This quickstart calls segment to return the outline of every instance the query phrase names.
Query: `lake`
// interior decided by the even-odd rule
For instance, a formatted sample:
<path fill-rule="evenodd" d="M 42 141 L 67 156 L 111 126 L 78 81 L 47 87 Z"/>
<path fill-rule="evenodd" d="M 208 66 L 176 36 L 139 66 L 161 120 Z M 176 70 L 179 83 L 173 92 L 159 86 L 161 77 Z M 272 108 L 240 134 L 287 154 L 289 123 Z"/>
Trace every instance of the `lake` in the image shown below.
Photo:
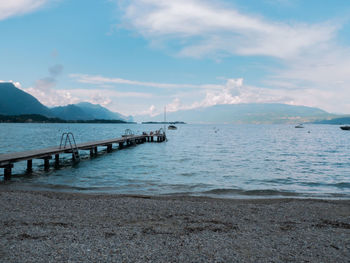
<path fill-rule="evenodd" d="M 49 172 L 45 172 L 42 160 L 33 160 L 34 173 L 30 175 L 25 174 L 26 162 L 15 163 L 13 180 L 5 185 L 18 188 L 77 192 L 159 195 L 167 194 L 196 195 L 230 198 L 282 197 L 341 198 L 350 198 L 350 131 L 342 131 L 339 126 L 325 125 L 305 125 L 305 129 L 295 129 L 293 125 L 187 125 L 178 125 L 178 130 L 167 131 L 168 141 L 163 143 L 146 143 L 120 150 L 116 146 L 112 153 L 106 153 L 104 147 L 99 148 L 100 152 L 96 158 L 89 158 L 89 152 L 81 151 L 82 162 L 72 165 L 70 154 L 63 155 L 62 166 L 58 169 L 51 168 Z M 163 125 L 139 124 L 0 124 L 0 154 L 9 152 L 36 149 L 59 145 L 62 132 L 70 131 L 75 135 L 76 143 L 120 137 L 127 128 L 137 133 L 159 129 Z"/>

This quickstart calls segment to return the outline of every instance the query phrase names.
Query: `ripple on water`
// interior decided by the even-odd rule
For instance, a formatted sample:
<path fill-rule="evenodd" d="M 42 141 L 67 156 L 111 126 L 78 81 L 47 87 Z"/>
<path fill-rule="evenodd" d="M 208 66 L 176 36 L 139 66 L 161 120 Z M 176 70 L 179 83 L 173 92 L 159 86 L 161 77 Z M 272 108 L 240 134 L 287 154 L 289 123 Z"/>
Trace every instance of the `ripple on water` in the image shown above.
<path fill-rule="evenodd" d="M 239 196 L 247 197 L 263 196 L 350 197 L 350 137 L 335 126 L 325 125 L 308 125 L 309 134 L 294 128 L 290 125 L 179 125 L 179 130 L 168 133 L 168 143 L 147 143 L 122 150 L 114 149 L 112 153 L 101 152 L 97 157 L 90 159 L 89 154 L 85 152 L 82 162 L 73 166 L 69 155 L 63 155 L 60 169 L 45 172 L 42 160 L 34 160 L 34 174 L 25 175 L 26 162 L 15 164 L 13 184 L 26 187 L 50 189 L 58 191 L 159 194 L 189 194 L 232 197 Z M 106 139 L 120 136 L 128 128 L 135 131 L 147 131 L 159 129 L 158 125 L 69 124 L 0 124 L 0 153 L 10 152 L 14 148 L 19 151 L 29 150 L 58 144 L 62 131 L 72 131 L 79 142 Z M 27 138 L 24 144 L 22 138 Z"/>

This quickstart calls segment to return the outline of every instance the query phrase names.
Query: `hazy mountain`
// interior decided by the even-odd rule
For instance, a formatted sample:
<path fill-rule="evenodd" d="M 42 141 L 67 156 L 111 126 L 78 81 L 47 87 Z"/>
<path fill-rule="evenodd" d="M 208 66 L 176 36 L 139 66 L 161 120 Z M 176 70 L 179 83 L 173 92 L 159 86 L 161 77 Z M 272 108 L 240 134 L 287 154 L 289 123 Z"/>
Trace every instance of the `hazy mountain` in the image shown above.
<path fill-rule="evenodd" d="M 231 105 L 216 105 L 211 107 L 188 110 L 184 110 L 170 113 L 167 113 L 167 121 L 183 121 L 189 123 L 288 123 L 311 122 L 339 117 L 339 116 L 327 113 L 321 109 L 303 106 L 295 106 L 283 104 L 233 104 Z M 79 104 L 57 107 L 50 109 L 39 102 L 36 98 L 25 92 L 17 88 L 11 83 L 0 83 L 0 114 L 7 115 L 36 114 L 40 114 L 49 117 L 57 117 L 66 120 L 86 120 L 101 119 L 110 120 L 115 119 L 120 120 L 133 121 L 132 117 L 126 117 L 118 113 L 114 113 L 99 105 L 84 102 Z M 163 113 L 155 117 L 145 116 L 138 116 L 137 121 L 163 121 Z"/>
<path fill-rule="evenodd" d="M 52 108 L 51 109 L 54 115 L 55 116 L 61 119 L 68 120 L 90 120 L 94 119 L 91 115 L 85 112 L 84 110 L 77 106 L 72 104 L 65 106 L 60 106 Z"/>
<path fill-rule="evenodd" d="M 178 112 L 167 113 L 167 121 L 183 121 L 189 123 L 250 123 L 254 124 L 265 123 L 267 124 L 272 123 L 296 123 L 314 121 L 334 117 L 337 115 L 330 114 L 320 109 L 303 106 L 297 106 L 282 104 L 259 104 L 253 103 L 251 104 L 241 104 L 219 105 L 211 106 L 211 107 L 177 111 Z M 138 116 L 145 121 L 162 121 L 164 117 L 161 114 L 154 117 Z"/>
<path fill-rule="evenodd" d="M 52 116 L 51 110 L 39 102 L 36 98 L 29 94 L 15 87 L 13 83 L 0 83 L 0 114 L 7 115 L 33 114 L 40 114 L 46 116 Z"/>
<path fill-rule="evenodd" d="M 72 104 L 64 106 L 55 107 L 51 109 L 55 116 L 62 119 L 67 120 L 92 120 L 96 119 L 113 120 L 117 120 L 132 121 L 132 117 L 126 117 L 118 113 L 113 112 L 105 108 L 98 104 L 93 104 L 86 102 L 76 104 Z"/>
<path fill-rule="evenodd" d="M 121 114 L 114 112 L 111 111 L 105 108 L 98 104 L 94 104 L 86 102 L 80 102 L 82 103 L 74 104 L 77 106 L 93 117 L 93 119 L 98 119 L 113 120 L 118 119 L 128 121 L 133 121 L 133 118 L 130 116 L 124 116 Z"/>
<path fill-rule="evenodd" d="M 16 88 L 12 83 L 0 83 L 0 114 L 7 115 L 37 114 L 39 114 L 48 117 L 57 117 L 66 120 L 92 120 L 96 119 L 113 120 L 133 121 L 133 117 L 126 117 L 118 113 L 112 112 L 105 108 L 97 104 L 93 104 L 85 102 L 79 104 L 56 107 L 50 109 L 39 102 L 36 98 L 20 89 Z"/>
<path fill-rule="evenodd" d="M 324 120 L 313 122 L 315 124 L 325 124 L 342 125 L 346 124 L 349 125 L 350 123 L 350 116 L 344 116 L 346 117 L 336 118 Z"/>

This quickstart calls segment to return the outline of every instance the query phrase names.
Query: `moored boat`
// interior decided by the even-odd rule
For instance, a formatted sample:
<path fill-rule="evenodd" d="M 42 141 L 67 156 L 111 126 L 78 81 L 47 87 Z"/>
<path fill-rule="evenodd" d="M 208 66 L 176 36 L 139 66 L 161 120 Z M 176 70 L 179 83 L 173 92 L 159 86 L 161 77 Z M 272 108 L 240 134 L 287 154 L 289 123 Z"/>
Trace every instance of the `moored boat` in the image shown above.
<path fill-rule="evenodd" d="M 345 130 L 350 130 L 350 126 L 340 126 L 340 129 Z"/>
<path fill-rule="evenodd" d="M 168 130 L 177 130 L 177 127 L 174 125 L 169 125 L 168 128 Z"/>

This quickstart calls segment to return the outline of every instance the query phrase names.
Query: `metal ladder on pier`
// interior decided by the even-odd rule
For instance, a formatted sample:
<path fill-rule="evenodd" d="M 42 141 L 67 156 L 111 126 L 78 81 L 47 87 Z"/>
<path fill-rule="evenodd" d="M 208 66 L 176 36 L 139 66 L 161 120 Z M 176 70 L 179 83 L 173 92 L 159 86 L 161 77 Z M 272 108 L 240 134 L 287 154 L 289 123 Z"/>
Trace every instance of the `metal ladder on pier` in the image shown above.
<path fill-rule="evenodd" d="M 134 132 L 130 129 L 126 129 L 125 132 L 125 134 L 121 136 L 124 137 L 133 137 L 134 136 Z"/>
<path fill-rule="evenodd" d="M 67 142 L 69 143 L 69 147 L 72 153 L 73 159 L 75 161 L 80 161 L 80 156 L 73 133 L 69 132 L 66 132 L 62 134 L 60 144 L 60 149 L 65 149 L 67 146 Z M 65 141 L 63 146 L 63 141 L 65 137 Z"/>

